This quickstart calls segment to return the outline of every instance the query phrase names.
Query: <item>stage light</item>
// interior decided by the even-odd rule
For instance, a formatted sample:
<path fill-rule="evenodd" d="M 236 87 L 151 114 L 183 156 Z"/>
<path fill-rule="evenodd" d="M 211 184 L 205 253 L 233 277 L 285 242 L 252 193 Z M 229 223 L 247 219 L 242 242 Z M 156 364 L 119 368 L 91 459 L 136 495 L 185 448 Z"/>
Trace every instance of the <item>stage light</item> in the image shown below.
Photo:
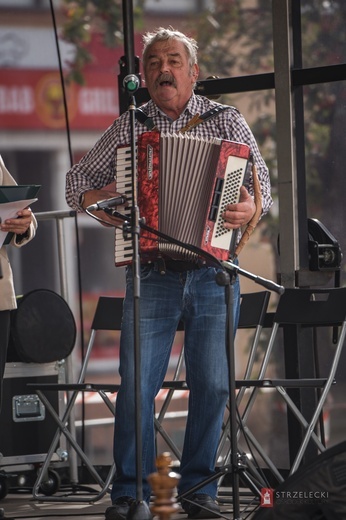
<path fill-rule="evenodd" d="M 342 258 L 342 253 L 338 242 L 335 238 L 319 220 L 310 218 L 308 220 L 308 227 L 309 239 L 308 243 L 309 257 L 309 269 L 312 271 L 335 271 L 340 269 Z"/>

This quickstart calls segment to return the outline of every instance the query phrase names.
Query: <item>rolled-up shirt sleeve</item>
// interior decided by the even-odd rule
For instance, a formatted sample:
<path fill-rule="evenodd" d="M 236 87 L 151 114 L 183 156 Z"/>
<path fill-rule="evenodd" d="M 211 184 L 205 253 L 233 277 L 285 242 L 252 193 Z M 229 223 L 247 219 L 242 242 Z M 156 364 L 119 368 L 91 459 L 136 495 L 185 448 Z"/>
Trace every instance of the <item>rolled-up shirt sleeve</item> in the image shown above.
<path fill-rule="evenodd" d="M 83 157 L 79 162 L 70 168 L 66 175 L 66 189 L 65 194 L 67 204 L 74 209 L 81 211 L 82 209 L 80 205 L 81 195 L 85 192 L 94 189 L 100 189 L 114 181 L 116 174 L 116 150 L 118 143 L 118 125 L 116 120 L 104 133 L 92 148 Z"/>

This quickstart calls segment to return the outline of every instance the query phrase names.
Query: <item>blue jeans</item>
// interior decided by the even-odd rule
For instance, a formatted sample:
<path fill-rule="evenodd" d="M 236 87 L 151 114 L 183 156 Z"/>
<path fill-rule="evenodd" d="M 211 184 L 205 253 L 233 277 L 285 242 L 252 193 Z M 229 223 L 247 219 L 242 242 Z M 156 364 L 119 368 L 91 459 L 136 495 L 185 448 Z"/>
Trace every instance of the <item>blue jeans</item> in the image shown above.
<path fill-rule="evenodd" d="M 184 343 L 187 383 L 189 387 L 189 409 L 180 468 L 181 479 L 177 491 L 182 494 L 214 473 L 216 453 L 229 391 L 228 367 L 226 348 L 226 309 L 225 288 L 218 285 L 215 280 L 217 269 L 210 267 L 179 273 L 168 270 L 162 275 L 155 266 L 141 266 L 140 303 L 141 398 L 142 436 L 143 498 L 149 500 L 151 490 L 146 478 L 148 474 L 156 471 L 155 460 L 154 399 L 160 389 L 166 373 L 176 329 L 180 320 L 184 321 L 185 337 Z M 121 496 L 136 497 L 136 463 L 134 353 L 133 308 L 133 286 L 131 269 L 127 273 L 120 351 L 120 366 L 121 386 L 117 395 L 114 437 L 114 458 L 116 466 L 116 473 L 111 494 L 112 502 Z M 239 313 L 239 283 L 237 278 L 234 284 L 234 323 L 237 324 Z M 198 490 L 216 497 L 217 480 Z"/>

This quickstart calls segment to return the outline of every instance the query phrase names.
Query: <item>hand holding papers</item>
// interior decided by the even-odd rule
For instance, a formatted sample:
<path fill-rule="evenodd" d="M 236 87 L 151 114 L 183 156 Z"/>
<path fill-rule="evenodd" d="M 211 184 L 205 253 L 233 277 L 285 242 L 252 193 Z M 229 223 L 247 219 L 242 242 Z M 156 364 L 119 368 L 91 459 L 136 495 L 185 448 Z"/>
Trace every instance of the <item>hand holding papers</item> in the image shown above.
<path fill-rule="evenodd" d="M 10 186 L 0 186 L 0 222 L 4 222 L 8 219 L 17 218 L 17 213 L 30 205 L 38 199 L 34 196 L 38 193 L 40 186 L 32 185 L 12 185 Z M 3 244 L 7 244 L 12 240 L 13 233 L 0 230 L 0 248 Z"/>

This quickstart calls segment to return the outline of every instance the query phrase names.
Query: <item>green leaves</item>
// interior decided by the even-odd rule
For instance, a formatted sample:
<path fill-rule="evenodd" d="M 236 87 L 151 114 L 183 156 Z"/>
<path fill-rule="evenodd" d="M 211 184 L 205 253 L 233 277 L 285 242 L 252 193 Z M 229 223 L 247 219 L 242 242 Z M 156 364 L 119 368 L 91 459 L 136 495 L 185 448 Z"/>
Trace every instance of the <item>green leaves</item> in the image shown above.
<path fill-rule="evenodd" d="M 64 0 L 63 7 L 63 20 L 60 37 L 75 46 L 75 53 L 74 60 L 68 64 L 70 68 L 66 76 L 67 82 L 73 81 L 79 84 L 84 84 L 83 68 L 94 60 L 90 50 L 90 43 L 93 35 L 97 34 L 101 35 L 103 43 L 108 47 L 114 47 L 118 45 L 122 42 L 122 29 L 123 25 L 122 14 L 122 5 L 121 0 Z M 139 12 L 137 8 L 136 15 L 138 16 Z"/>

